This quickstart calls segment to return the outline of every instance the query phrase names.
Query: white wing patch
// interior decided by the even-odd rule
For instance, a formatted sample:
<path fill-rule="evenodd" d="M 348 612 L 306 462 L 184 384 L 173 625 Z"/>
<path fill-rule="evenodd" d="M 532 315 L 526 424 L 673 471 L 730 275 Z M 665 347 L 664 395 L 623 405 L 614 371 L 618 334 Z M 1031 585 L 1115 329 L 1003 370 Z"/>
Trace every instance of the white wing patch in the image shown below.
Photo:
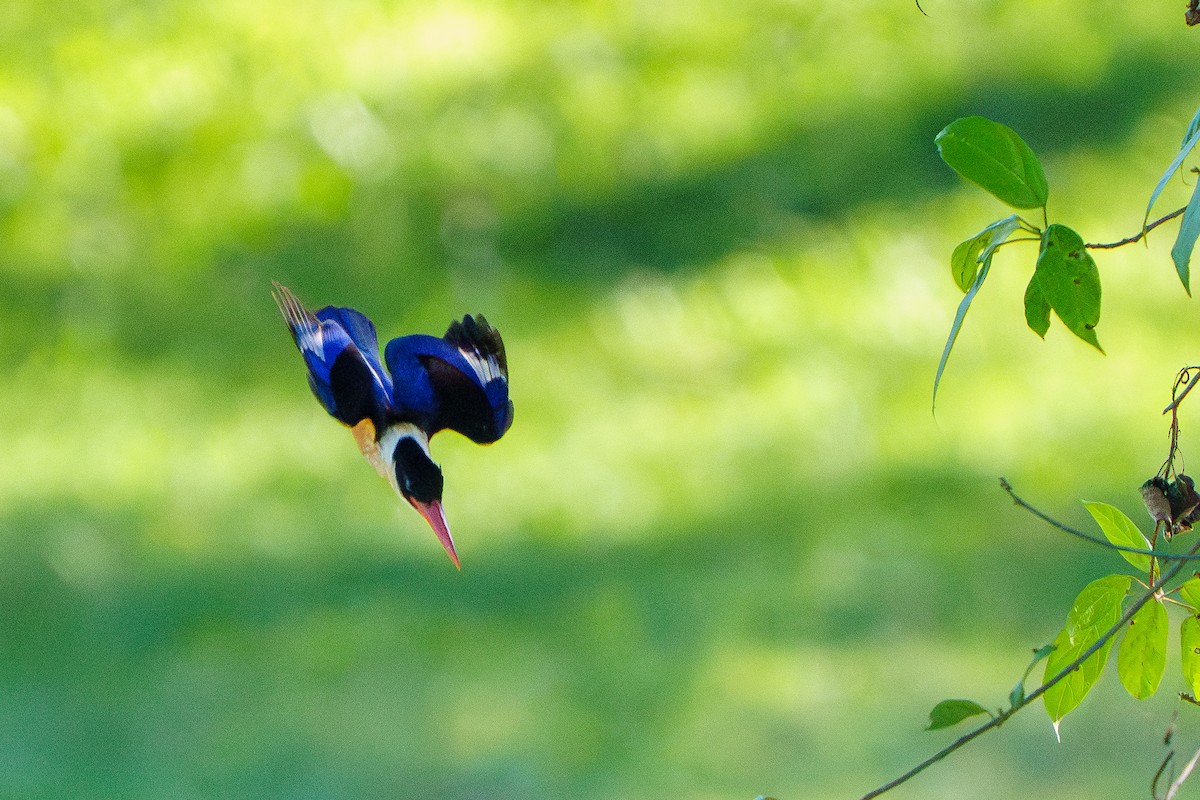
<path fill-rule="evenodd" d="M 475 347 L 456 346 L 458 350 L 484 385 L 497 378 L 505 379 L 505 375 L 498 361 L 494 356 L 481 354 Z"/>

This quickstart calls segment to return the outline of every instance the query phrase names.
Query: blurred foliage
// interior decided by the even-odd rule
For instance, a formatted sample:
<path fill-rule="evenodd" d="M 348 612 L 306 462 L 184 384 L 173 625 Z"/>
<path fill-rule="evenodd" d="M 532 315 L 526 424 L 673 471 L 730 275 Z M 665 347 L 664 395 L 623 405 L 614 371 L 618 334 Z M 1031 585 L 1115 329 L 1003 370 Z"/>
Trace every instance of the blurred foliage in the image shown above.
<path fill-rule="evenodd" d="M 17 798 L 212 797 L 842 797 L 871 788 L 928 753 L 938 734 L 920 734 L 927 709 L 944 696 L 1001 697 L 1079 591 L 1114 559 L 1058 538 L 1012 508 L 994 483 L 1000 473 L 1047 510 L 1075 509 L 1080 495 L 1138 511 L 1137 487 L 1161 463 L 1167 425 L 1158 417 L 1177 367 L 1195 361 L 1195 315 L 1171 270 L 1168 235 L 1096 259 L 1105 284 L 1105 358 L 1052 329 L 1045 342 L 1015 326 L 1028 273 L 1001 252 L 930 417 L 931 380 L 957 295 L 945 272 L 955 243 L 999 213 L 939 163 L 932 136 L 955 117 L 981 113 L 1015 128 L 1046 164 L 1055 215 L 1094 242 L 1135 233 L 1150 189 L 1197 103 L 1195 41 L 1174 4 L 1012 0 L 907 3 L 717 2 L 144 2 L 85 0 L 70 7 L 9 2 L 0 15 L 0 336 L 6 344 L 0 428 L 0 795 Z M 393 497 L 306 392 L 299 361 L 269 298 L 270 279 L 288 283 L 306 302 L 356 305 L 388 335 L 441 330 L 454 316 L 481 310 L 505 333 L 517 423 L 493 448 L 439 436 L 449 518 L 465 568 L 457 575 L 421 521 Z M 1002 735 L 921 779 L 920 797 L 1081 797 L 1142 791 L 1158 761 L 1167 704 L 1121 702 L 1113 678 L 1066 725 L 1058 748 L 1043 720 L 1008 722 Z M 1187 197 L 1183 184 L 1165 190 L 1162 207 Z"/>

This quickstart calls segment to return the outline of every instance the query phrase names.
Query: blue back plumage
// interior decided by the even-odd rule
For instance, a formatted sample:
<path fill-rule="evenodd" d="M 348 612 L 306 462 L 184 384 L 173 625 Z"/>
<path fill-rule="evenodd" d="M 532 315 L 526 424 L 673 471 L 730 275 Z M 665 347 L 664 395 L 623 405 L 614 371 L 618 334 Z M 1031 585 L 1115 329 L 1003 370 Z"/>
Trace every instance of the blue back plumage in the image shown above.
<path fill-rule="evenodd" d="M 384 360 L 393 379 L 392 401 L 398 415 L 426 429 L 436 415 L 438 400 L 431 378 L 420 357 L 436 354 L 450 355 L 444 351 L 449 347 L 442 339 L 424 334 L 413 334 L 389 340 L 384 352 Z"/>
<path fill-rule="evenodd" d="M 454 430 L 479 443 L 489 443 L 498 440 L 512 423 L 512 405 L 509 399 L 506 357 L 499 335 L 484 319 L 467 316 L 462 322 L 454 322 L 443 338 L 419 334 L 392 339 L 385 348 L 384 359 L 394 379 L 393 401 L 398 413 L 411 415 L 411 419 L 431 434 L 444 429 Z"/>
<path fill-rule="evenodd" d="M 376 330 L 370 319 L 355 309 L 346 307 L 326 306 L 315 312 L 315 317 L 323 322 L 334 323 L 346 333 L 361 355 L 371 368 L 386 392 L 385 397 L 392 394 L 392 380 L 381 364 Z"/>

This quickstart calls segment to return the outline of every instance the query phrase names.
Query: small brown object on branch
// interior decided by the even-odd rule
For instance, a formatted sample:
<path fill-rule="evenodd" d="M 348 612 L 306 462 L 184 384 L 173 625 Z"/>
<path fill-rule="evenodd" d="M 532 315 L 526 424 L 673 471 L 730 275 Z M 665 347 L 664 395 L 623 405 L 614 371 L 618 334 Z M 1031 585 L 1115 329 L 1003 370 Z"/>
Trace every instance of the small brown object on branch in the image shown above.
<path fill-rule="evenodd" d="M 1189 0 L 1188 7 L 1185 13 L 1185 21 L 1188 26 L 1194 26 L 1200 23 L 1200 0 Z"/>

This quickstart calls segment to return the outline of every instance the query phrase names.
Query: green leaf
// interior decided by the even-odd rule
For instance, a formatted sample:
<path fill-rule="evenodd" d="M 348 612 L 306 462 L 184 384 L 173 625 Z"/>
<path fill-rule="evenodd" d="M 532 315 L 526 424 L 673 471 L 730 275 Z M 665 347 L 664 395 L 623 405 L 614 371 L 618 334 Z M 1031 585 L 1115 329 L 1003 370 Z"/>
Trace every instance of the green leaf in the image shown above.
<path fill-rule="evenodd" d="M 1181 147 L 1178 152 L 1161 177 L 1151 195 L 1146 210 L 1143 226 L 1144 231 L 1152 209 L 1155 203 L 1168 182 L 1178 171 L 1183 161 L 1200 140 L 1200 109 L 1194 116 L 1185 133 Z"/>
<path fill-rule="evenodd" d="M 976 701 L 955 699 L 948 699 L 938 703 L 930 712 L 930 723 L 926 730 L 936 730 L 952 726 L 970 717 L 990 713 Z"/>
<path fill-rule="evenodd" d="M 1039 337 L 1044 338 L 1049 328 L 1051 308 L 1038 286 L 1036 275 L 1031 278 L 1026 290 L 1024 300 L 1026 323 Z"/>
<path fill-rule="evenodd" d="M 950 354 L 971 303 L 985 280 L 990 269 L 990 258 L 979 271 L 971 287 L 958 306 L 947 341 L 945 345 L 936 371 L 933 392 L 933 403 L 936 404 L 936 397 L 941 378 Z"/>
<path fill-rule="evenodd" d="M 1200 110 L 1198 110 L 1191 120 L 1188 127 L 1185 131 L 1182 141 L 1184 144 L 1196 134 L 1200 129 Z"/>
<path fill-rule="evenodd" d="M 1151 549 L 1150 542 L 1131 519 L 1115 506 L 1101 502 L 1084 502 L 1085 507 L 1093 517 L 1110 543 L 1122 547 L 1129 547 L 1147 550 Z M 1149 572 L 1152 558 L 1145 554 L 1117 551 L 1134 567 L 1144 572 Z"/>
<path fill-rule="evenodd" d="M 1127 691 L 1136 699 L 1146 699 L 1156 692 L 1165 670 L 1168 633 L 1169 624 L 1166 610 L 1159 601 L 1151 599 L 1130 620 L 1124 637 L 1118 650 L 1117 663 L 1118 674 Z"/>
<path fill-rule="evenodd" d="M 1183 676 L 1194 697 L 1200 697 L 1200 617 L 1193 614 L 1183 620 L 1180 637 L 1181 645 L 1182 667 Z"/>
<path fill-rule="evenodd" d="M 1042 208 L 1047 201 L 1048 189 L 1042 166 L 1030 148 L 1011 128 L 979 116 L 959 118 L 951 123 L 935 137 L 935 143 L 943 160 L 961 176 L 975 183 L 1009 205 L 1018 208 Z"/>
<path fill-rule="evenodd" d="M 936 404 L 937 391 L 949 356 L 970 306 L 990 270 L 992 259 L 996 250 L 1021 225 L 1018 215 L 1012 215 L 990 225 L 974 237 L 972 241 L 987 234 L 987 240 L 979 257 L 982 265 L 958 307 L 951 329 L 936 371 L 933 392 L 933 404 Z"/>
<path fill-rule="evenodd" d="M 979 268 L 978 256 L 982 251 L 984 245 L 980 234 L 961 243 L 955 247 L 951 257 L 951 268 L 952 276 L 956 284 L 964 293 L 968 291 L 975 279 Z"/>
<path fill-rule="evenodd" d="M 1180 598 L 1184 602 L 1200 613 L 1200 576 L 1194 576 L 1182 584 L 1179 588 Z"/>
<path fill-rule="evenodd" d="M 1122 602 L 1129 588 L 1132 578 L 1122 575 L 1111 575 L 1092 582 L 1080 592 L 1067 616 L 1066 623 L 1054 641 L 1055 649 L 1046 660 L 1044 681 L 1048 681 L 1092 647 L 1120 619 Z M 1112 643 L 1111 638 L 1070 673 L 1043 694 L 1044 706 L 1055 725 L 1079 704 L 1099 678 Z"/>
<path fill-rule="evenodd" d="M 1100 317 L 1101 290 L 1098 269 L 1078 233 L 1064 225 L 1052 224 L 1043 233 L 1040 252 L 1035 269 L 1034 277 L 1043 296 L 1060 319 L 1073 333 L 1102 352 L 1094 331 Z"/>
<path fill-rule="evenodd" d="M 951 259 L 951 271 L 955 282 L 964 293 L 968 291 L 975 280 L 980 264 L 994 253 L 995 249 L 1012 235 L 1020 226 L 1020 218 L 1015 214 L 992 223 L 974 236 L 958 245 L 953 252 Z"/>
<path fill-rule="evenodd" d="M 1187 292 L 1190 297 L 1190 259 L 1200 234 L 1200 184 L 1197 184 L 1183 214 L 1176 240 L 1172 248 L 1171 253 L 1177 272 Z"/>

